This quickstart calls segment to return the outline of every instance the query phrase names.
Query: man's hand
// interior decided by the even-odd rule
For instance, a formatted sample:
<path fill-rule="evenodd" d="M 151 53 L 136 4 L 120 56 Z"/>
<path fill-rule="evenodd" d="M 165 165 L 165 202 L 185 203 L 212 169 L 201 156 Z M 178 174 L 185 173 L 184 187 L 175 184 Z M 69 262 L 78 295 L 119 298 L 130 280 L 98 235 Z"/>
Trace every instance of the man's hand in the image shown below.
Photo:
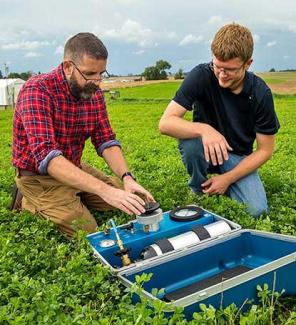
<path fill-rule="evenodd" d="M 204 125 L 203 127 L 204 129 L 202 133 L 202 140 L 204 148 L 204 152 L 206 161 L 209 162 L 211 161 L 214 166 L 218 165 L 216 164 L 222 165 L 225 160 L 228 160 L 228 150 L 232 151 L 233 150 L 228 143 L 223 135 L 217 131 L 212 127 L 209 125 Z"/>
<path fill-rule="evenodd" d="M 123 190 L 115 188 L 111 186 L 107 186 L 103 193 L 104 194 L 100 194 L 104 201 L 116 208 L 117 208 L 130 215 L 139 215 L 145 212 L 145 207 L 144 209 L 145 202 L 143 199 L 136 195 L 126 190 Z"/>
<path fill-rule="evenodd" d="M 126 176 L 123 180 L 124 188 L 127 192 L 132 193 L 137 193 L 141 194 L 145 197 L 148 202 L 155 201 L 152 195 L 132 178 L 133 177 Z"/>
<path fill-rule="evenodd" d="M 222 174 L 222 175 L 213 176 L 213 177 L 209 179 L 201 185 L 203 188 L 203 193 L 205 193 L 211 195 L 220 194 L 224 194 L 228 188 L 231 184 L 231 183 L 227 175 L 226 174 Z"/>

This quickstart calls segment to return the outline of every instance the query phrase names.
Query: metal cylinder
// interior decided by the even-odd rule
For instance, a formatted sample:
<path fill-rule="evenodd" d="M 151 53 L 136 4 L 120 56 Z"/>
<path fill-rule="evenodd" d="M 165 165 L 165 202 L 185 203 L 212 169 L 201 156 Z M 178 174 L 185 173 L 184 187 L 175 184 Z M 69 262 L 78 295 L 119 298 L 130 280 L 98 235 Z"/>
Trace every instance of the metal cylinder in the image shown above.
<path fill-rule="evenodd" d="M 140 259 L 146 259 L 151 258 L 155 256 L 160 256 L 164 254 L 164 253 L 168 251 L 168 247 L 170 247 L 170 250 L 176 250 L 192 245 L 196 244 L 204 240 L 201 235 L 198 234 L 195 230 L 191 230 L 182 234 L 167 239 L 164 241 L 168 244 L 165 248 L 160 246 L 162 245 L 156 243 L 149 246 L 143 249 L 140 255 Z M 223 220 L 221 220 L 207 225 L 202 227 L 206 233 L 208 238 L 213 238 L 231 231 L 231 228 L 227 222 Z"/>
<path fill-rule="evenodd" d="M 143 225 L 143 230 L 146 232 L 155 232 L 159 230 L 159 223 L 163 218 L 162 210 L 160 208 L 156 210 L 149 214 L 144 214 L 137 216 L 137 219 L 138 223 Z"/>

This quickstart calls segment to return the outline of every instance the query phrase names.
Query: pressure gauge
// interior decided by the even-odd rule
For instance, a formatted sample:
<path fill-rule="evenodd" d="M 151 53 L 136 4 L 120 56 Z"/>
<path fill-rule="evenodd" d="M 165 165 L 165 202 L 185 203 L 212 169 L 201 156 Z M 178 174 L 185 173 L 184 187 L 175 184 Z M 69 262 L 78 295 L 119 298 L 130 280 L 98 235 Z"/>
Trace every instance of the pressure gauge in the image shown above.
<path fill-rule="evenodd" d="M 203 209 L 199 208 L 201 207 L 194 206 L 188 205 L 190 206 L 185 206 L 176 208 L 170 211 L 169 215 L 172 220 L 177 221 L 183 222 L 184 221 L 192 221 L 197 219 L 203 216 Z"/>
<path fill-rule="evenodd" d="M 101 241 L 100 242 L 100 247 L 104 248 L 111 247 L 115 245 L 115 241 L 112 239 L 105 239 Z"/>

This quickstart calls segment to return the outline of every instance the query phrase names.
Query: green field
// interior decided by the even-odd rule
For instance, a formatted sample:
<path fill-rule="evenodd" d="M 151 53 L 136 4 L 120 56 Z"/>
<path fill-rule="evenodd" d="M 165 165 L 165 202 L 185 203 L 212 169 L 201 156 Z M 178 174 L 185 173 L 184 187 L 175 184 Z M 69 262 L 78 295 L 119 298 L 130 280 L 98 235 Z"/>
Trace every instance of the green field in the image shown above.
<path fill-rule="evenodd" d="M 10 199 L 10 190 L 14 177 L 14 170 L 10 163 L 11 148 L 12 110 L 0 111 L 1 149 L 0 162 L 0 311 L 0 324 L 167 324 L 161 304 L 156 304 L 148 309 L 148 303 L 144 300 L 134 306 L 131 301 L 130 293 L 125 290 L 111 273 L 93 258 L 92 252 L 83 234 L 70 241 L 57 232 L 52 224 L 25 212 L 18 215 L 7 210 Z M 292 235 L 296 235 L 296 130 L 296 96 L 275 96 L 275 106 L 281 125 L 273 158 L 259 170 L 266 189 L 270 208 L 269 214 L 255 220 L 246 213 L 244 207 L 224 197 L 193 196 L 187 186 L 188 177 L 179 157 L 176 140 L 160 135 L 158 131 L 158 121 L 170 99 L 174 95 L 179 83 L 168 83 L 123 89 L 119 100 L 107 100 L 109 115 L 114 129 L 121 143 L 130 168 L 135 174 L 140 183 L 152 192 L 164 211 L 180 205 L 194 203 L 236 222 L 243 227 Z M 168 324 L 296 324 L 296 298 L 279 298 L 266 289 L 259 291 L 262 303 L 243 313 L 233 306 L 223 310 L 215 310 L 208 308 L 195 315 L 195 322 L 188 322 L 183 319 L 182 312 L 178 309 Z M 105 164 L 96 154 L 89 141 L 85 149 L 83 159 L 96 167 L 109 172 Z M 133 218 L 119 212 L 96 213 L 96 219 L 101 227 L 112 216 L 119 225 Z"/>
<path fill-rule="evenodd" d="M 150 99 L 167 99 L 169 100 L 174 95 L 178 88 L 181 83 L 181 81 L 175 81 L 177 82 L 173 82 L 158 84 L 151 84 L 146 86 L 136 87 L 124 88 L 120 89 L 120 97 L 122 98 L 145 99 L 149 98 Z"/>
<path fill-rule="evenodd" d="M 293 82 L 295 85 L 296 79 L 296 72 L 266 72 L 264 73 L 258 73 L 259 76 L 263 78 L 266 83 L 270 85 L 273 84 L 277 84 L 289 82 Z"/>

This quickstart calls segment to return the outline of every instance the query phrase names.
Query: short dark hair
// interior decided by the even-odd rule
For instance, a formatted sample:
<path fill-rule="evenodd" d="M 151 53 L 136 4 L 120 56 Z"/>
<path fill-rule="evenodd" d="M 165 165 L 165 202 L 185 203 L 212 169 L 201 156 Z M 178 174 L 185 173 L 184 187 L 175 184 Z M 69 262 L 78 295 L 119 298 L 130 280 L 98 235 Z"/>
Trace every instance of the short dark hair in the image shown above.
<path fill-rule="evenodd" d="M 79 62 L 85 54 L 89 56 L 98 60 L 102 59 L 106 60 L 108 56 L 108 52 L 105 46 L 101 40 L 97 36 L 93 34 L 88 32 L 79 33 L 70 38 L 66 43 L 64 49 L 64 59 L 69 59 L 75 62 Z"/>

